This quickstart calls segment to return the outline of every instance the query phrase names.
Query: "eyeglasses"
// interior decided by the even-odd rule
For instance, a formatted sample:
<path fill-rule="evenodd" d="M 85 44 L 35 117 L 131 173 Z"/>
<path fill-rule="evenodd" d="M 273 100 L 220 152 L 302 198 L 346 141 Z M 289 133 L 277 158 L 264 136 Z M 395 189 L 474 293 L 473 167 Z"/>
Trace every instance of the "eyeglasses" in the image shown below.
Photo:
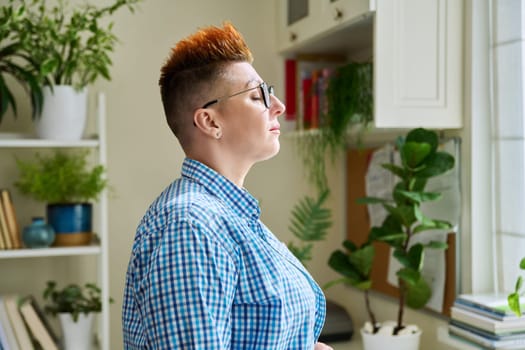
<path fill-rule="evenodd" d="M 217 103 L 221 100 L 230 98 L 259 88 L 260 89 L 264 104 L 267 109 L 269 109 L 271 105 L 271 98 L 274 94 L 274 88 L 272 85 L 268 86 L 264 81 L 262 83 L 255 87 L 240 91 L 233 94 L 216 99 L 208 102 L 203 105 L 202 108 L 206 108 L 213 104 Z"/>

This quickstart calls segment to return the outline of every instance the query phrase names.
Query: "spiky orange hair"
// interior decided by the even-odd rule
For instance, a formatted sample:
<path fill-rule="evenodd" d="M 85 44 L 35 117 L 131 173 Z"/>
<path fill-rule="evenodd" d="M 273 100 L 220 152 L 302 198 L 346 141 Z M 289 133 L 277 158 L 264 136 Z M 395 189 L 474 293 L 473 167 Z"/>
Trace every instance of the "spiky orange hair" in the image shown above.
<path fill-rule="evenodd" d="M 224 22 L 223 28 L 212 26 L 206 27 L 178 42 L 172 50 L 169 57 L 161 70 L 161 80 L 167 75 L 171 73 L 183 71 L 189 69 L 193 69 L 215 63 L 230 61 L 243 61 L 252 63 L 253 59 L 252 54 L 241 35 L 230 22 Z"/>

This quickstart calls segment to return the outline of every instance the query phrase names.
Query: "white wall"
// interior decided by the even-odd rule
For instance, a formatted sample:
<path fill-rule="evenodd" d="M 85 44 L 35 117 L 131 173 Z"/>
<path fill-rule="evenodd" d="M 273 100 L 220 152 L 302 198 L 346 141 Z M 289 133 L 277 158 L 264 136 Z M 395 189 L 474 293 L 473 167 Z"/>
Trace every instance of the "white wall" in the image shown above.
<path fill-rule="evenodd" d="M 172 45 L 201 26 L 220 23 L 224 20 L 231 20 L 244 35 L 255 56 L 254 65 L 264 79 L 276 86 L 278 96 L 283 96 L 283 62 L 275 50 L 276 23 L 274 1 L 212 0 L 145 0 L 138 11 L 132 15 L 123 10 L 115 16 L 115 29 L 121 42 L 113 56 L 112 82 L 98 82 L 92 91 L 104 91 L 107 95 L 108 168 L 110 181 L 116 193 L 110 200 L 109 211 L 110 274 L 111 296 L 117 301 L 111 307 L 111 349 L 120 349 L 122 341 L 120 315 L 125 272 L 136 225 L 149 204 L 166 185 L 178 176 L 183 153 L 165 123 L 158 90 L 159 69 Z M 256 166 L 247 178 L 246 187 L 261 201 L 263 221 L 285 242 L 292 239 L 287 229 L 290 211 L 296 200 L 308 191 L 294 148 L 294 140 L 289 137 L 281 137 L 282 146 L 280 154 L 271 160 Z M 344 237 L 344 163 L 340 160 L 329 174 L 332 191 L 330 202 L 335 220 L 333 229 L 326 241 L 317 244 L 314 251 L 314 259 L 308 267 L 321 285 L 338 277 L 326 264 L 331 252 L 339 247 Z M 338 286 L 326 291 L 327 297 L 344 305 L 353 316 L 356 329 L 365 321 L 365 314 L 362 294 L 346 287 Z M 435 327 L 447 322 L 426 313 L 407 311 L 407 322 L 420 324 L 424 328 L 423 344 L 435 344 Z M 382 318 L 395 318 L 396 306 L 391 299 L 373 296 L 376 313 Z M 10 120 L 0 124 L 0 131 L 25 130 L 32 128 L 27 116 L 21 115 L 16 123 Z M 26 263 L 15 262 L 7 266 L 0 264 L 0 275 L 4 276 L 8 271 Z M 12 160 L 1 152 L 0 164 L 8 163 Z M 8 176 L 0 174 L 0 183 L 11 183 Z M 22 286 L 31 282 L 18 280 L 12 286 Z M 54 262 L 48 269 L 52 270 L 60 262 Z M 25 267 L 24 273 L 30 273 L 30 267 Z M 52 264 L 43 260 L 41 265 Z M 96 0 L 101 3 L 108 1 Z"/>

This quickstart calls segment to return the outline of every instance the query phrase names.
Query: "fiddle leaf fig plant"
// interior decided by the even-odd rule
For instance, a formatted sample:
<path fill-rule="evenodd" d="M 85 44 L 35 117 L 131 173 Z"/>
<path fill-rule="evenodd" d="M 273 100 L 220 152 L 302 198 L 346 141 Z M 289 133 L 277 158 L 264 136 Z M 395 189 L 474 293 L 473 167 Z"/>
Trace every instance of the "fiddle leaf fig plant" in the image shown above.
<path fill-rule="evenodd" d="M 515 288 L 514 292 L 508 295 L 508 303 L 509 307 L 517 316 L 521 317 L 522 313 L 520 301 L 520 297 L 525 294 L 525 289 L 523 285 L 523 277 L 519 276 L 516 281 Z M 525 270 L 525 256 L 520 262 L 519 266 L 521 270 Z"/>
<path fill-rule="evenodd" d="M 420 128 L 411 130 L 405 137 L 399 137 L 396 143 L 401 157 L 401 165 L 386 163 L 381 166 L 396 176 L 399 180 L 392 189 L 391 198 L 383 198 L 367 197 L 358 199 L 359 203 L 368 205 L 379 204 L 387 211 L 387 216 L 380 226 L 372 227 L 365 242 L 360 245 L 348 240 L 343 243 L 344 250 L 334 251 L 329 259 L 329 266 L 344 277 L 327 284 L 329 286 L 339 283 L 349 284 L 365 292 L 365 301 L 370 320 L 375 333 L 378 329 L 378 324 L 370 306 L 369 291 L 372 287 L 371 273 L 375 254 L 374 242 L 383 242 L 393 248 L 393 256 L 401 264 L 396 273 L 399 291 L 397 324 L 393 331 L 395 335 L 404 328 L 404 307 L 421 308 L 427 303 L 431 296 L 430 286 L 421 274 L 426 249 L 447 249 L 446 243 L 434 241 L 426 244 L 413 243 L 413 238 L 428 230 L 449 230 L 452 226 L 448 222 L 426 216 L 421 207 L 423 203 L 441 198 L 441 192 L 426 192 L 425 189 L 428 179 L 443 174 L 453 168 L 455 160 L 451 154 L 438 150 L 438 136 L 436 132 Z"/>

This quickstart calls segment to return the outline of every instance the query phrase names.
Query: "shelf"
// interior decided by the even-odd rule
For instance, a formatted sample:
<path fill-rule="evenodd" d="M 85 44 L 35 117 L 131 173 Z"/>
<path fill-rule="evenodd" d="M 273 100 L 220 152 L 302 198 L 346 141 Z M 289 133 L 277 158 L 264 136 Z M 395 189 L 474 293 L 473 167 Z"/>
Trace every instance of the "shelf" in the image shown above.
<path fill-rule="evenodd" d="M 17 258 L 44 257 L 61 256 L 69 256 L 92 255 L 97 255 L 101 253 L 101 247 L 97 245 L 93 245 L 89 246 L 67 247 L 36 248 L 32 249 L 0 250 L 0 259 Z"/>
<path fill-rule="evenodd" d="M 31 135 L 10 133 L 0 133 L 0 148 L 95 148 L 99 146 L 99 141 L 97 138 L 93 137 L 76 141 L 52 140 L 41 139 L 35 138 Z"/>

